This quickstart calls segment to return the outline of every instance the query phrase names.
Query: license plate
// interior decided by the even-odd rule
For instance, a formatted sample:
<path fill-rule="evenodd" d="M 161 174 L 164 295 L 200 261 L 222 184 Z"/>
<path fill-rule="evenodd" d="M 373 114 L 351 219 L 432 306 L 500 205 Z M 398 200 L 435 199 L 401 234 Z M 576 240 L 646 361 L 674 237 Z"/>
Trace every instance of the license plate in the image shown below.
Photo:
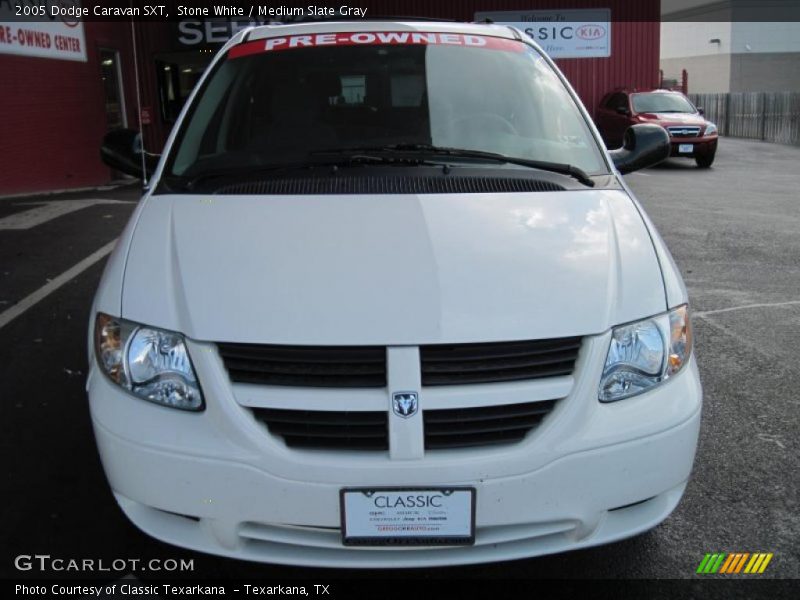
<path fill-rule="evenodd" d="M 475 503 L 475 488 L 349 488 L 341 490 L 340 503 L 343 544 L 368 546 L 407 545 L 470 545 L 474 543 Z"/>
<path fill-rule="evenodd" d="M 679 153 L 692 153 L 693 151 L 693 144 L 680 144 L 679 147 Z"/>

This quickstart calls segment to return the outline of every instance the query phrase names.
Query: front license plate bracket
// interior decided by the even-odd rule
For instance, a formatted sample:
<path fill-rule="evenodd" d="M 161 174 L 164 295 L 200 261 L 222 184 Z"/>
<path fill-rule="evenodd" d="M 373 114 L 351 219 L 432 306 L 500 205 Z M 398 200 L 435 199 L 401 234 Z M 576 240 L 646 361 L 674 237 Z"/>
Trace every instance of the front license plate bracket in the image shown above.
<path fill-rule="evenodd" d="M 475 541 L 475 487 L 415 487 L 411 488 L 345 488 L 340 491 L 340 503 L 342 542 L 344 546 L 420 546 L 473 545 Z"/>

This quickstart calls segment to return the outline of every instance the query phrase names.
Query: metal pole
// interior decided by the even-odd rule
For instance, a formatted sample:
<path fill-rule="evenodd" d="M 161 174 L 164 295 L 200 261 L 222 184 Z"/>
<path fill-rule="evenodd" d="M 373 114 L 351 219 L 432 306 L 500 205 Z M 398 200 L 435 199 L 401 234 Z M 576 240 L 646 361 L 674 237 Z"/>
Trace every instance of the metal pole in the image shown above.
<path fill-rule="evenodd" d="M 145 153 L 145 148 L 143 132 L 141 108 L 141 100 L 138 63 L 138 56 L 134 23 L 133 17 L 131 19 L 131 31 L 133 47 L 135 82 L 136 92 L 137 108 L 138 126 L 142 142 L 141 155 L 143 186 L 146 187 L 148 183 L 146 168 Z"/>

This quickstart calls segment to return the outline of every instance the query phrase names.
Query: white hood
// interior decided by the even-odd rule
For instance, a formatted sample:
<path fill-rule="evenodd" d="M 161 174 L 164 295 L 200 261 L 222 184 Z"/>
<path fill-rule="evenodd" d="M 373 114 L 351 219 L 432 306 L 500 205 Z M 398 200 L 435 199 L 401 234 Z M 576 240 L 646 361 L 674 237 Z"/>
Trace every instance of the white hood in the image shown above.
<path fill-rule="evenodd" d="M 615 325 L 666 310 L 663 281 L 649 233 L 633 203 L 623 191 L 596 191 L 499 194 L 304 196 L 155 196 L 147 199 L 131 243 L 123 283 L 122 316 L 143 323 L 180 331 L 197 340 L 320 345 L 380 344 L 385 345 L 535 339 L 599 333 Z"/>

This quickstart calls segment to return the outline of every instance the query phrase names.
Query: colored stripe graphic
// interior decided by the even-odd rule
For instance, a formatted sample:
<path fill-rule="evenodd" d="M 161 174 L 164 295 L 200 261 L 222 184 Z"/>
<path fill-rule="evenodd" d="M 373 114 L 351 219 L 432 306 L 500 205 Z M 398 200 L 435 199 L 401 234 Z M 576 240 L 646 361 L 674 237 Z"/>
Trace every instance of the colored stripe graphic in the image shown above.
<path fill-rule="evenodd" d="M 706 554 L 704 558 L 701 562 L 696 572 L 705 574 L 717 572 L 726 556 L 726 553 L 715 553 L 713 554 Z"/>
<path fill-rule="evenodd" d="M 697 574 L 703 573 L 706 566 L 710 559 L 711 555 L 712 554 L 706 553 L 704 557 L 698 567 L 696 571 Z"/>
<path fill-rule="evenodd" d="M 743 568 L 745 574 L 763 574 L 774 555 L 773 553 L 706 553 L 697 568 L 696 573 L 701 574 L 737 574 L 741 573 Z"/>
<path fill-rule="evenodd" d="M 749 553 L 743 553 L 737 564 L 734 572 L 738 574 L 744 566 L 745 562 L 749 556 Z"/>
<path fill-rule="evenodd" d="M 762 562 L 763 555 L 759 553 L 755 553 L 752 557 L 750 561 L 746 567 L 744 573 L 755 573 L 760 565 L 761 560 Z"/>
<path fill-rule="evenodd" d="M 760 568 L 758 572 L 759 574 L 764 572 L 768 564 L 771 560 L 773 556 L 773 553 L 767 553 L 764 560 L 761 564 Z"/>
<path fill-rule="evenodd" d="M 737 554 L 729 554 L 719 572 L 724 574 L 730 572 L 730 569 L 735 560 L 738 556 Z"/>
<path fill-rule="evenodd" d="M 713 573 L 717 573 L 718 570 L 722 564 L 724 559 L 725 559 L 726 555 L 725 553 L 720 553 L 710 572 Z"/>

